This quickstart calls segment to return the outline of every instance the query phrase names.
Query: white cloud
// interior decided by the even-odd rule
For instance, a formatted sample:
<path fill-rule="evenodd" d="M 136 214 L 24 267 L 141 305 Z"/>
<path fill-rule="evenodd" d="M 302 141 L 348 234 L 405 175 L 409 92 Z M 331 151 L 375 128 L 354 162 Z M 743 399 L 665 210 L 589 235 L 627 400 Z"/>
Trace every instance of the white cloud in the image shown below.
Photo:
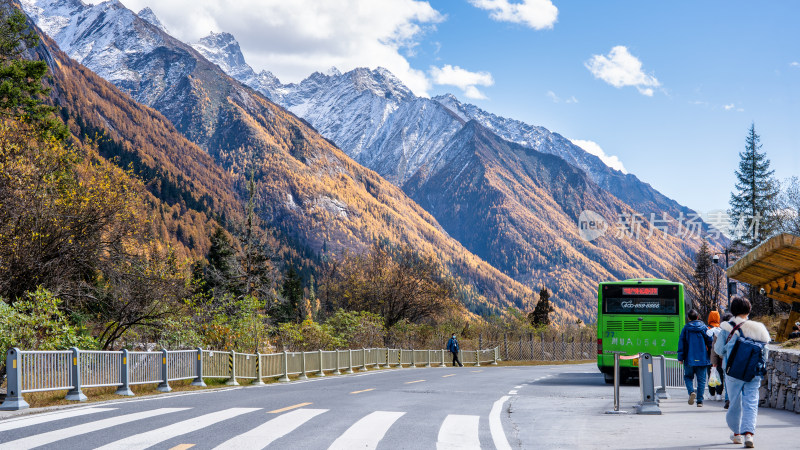
<path fill-rule="evenodd" d="M 734 109 L 735 106 L 732 102 L 731 104 L 727 104 L 722 107 L 726 110 L 730 110 Z"/>
<path fill-rule="evenodd" d="M 412 68 L 406 56 L 413 53 L 423 34 L 446 18 L 424 0 L 344 0 L 330 1 L 308 0 L 172 0 L 166 1 L 144 0 L 123 0 L 125 5 L 135 12 L 148 5 L 169 30 L 178 38 L 186 42 L 193 42 L 213 31 L 228 31 L 236 37 L 248 62 L 258 71 L 263 69 L 271 71 L 284 82 L 298 82 L 316 70 L 323 72 L 334 65 L 344 71 L 363 66 L 387 68 L 418 95 L 426 95 L 431 86 L 425 72 Z M 96 4 L 100 0 L 89 0 Z"/>
<path fill-rule="evenodd" d="M 580 147 L 587 152 L 600 158 L 602 162 L 611 168 L 622 172 L 626 174 L 629 172 L 624 167 L 618 156 L 612 155 L 607 155 L 597 142 L 588 140 L 570 139 L 572 143 Z"/>
<path fill-rule="evenodd" d="M 465 96 L 472 99 L 486 99 L 487 97 L 482 92 L 478 90 L 477 86 L 492 86 L 494 82 L 492 75 L 488 72 L 471 72 L 458 66 L 454 66 L 447 64 L 440 68 L 433 66 L 430 67 L 430 75 L 434 84 L 441 85 L 450 85 L 458 87 L 462 90 Z"/>
<path fill-rule="evenodd" d="M 570 96 L 569 98 L 563 99 L 562 99 L 556 94 L 551 90 L 548 90 L 546 94 L 547 97 L 551 99 L 554 103 L 559 103 L 563 101 L 564 103 L 571 104 L 578 103 L 578 99 L 574 96 Z"/>
<path fill-rule="evenodd" d="M 792 67 L 800 67 L 800 62 L 794 61 L 795 62 L 791 62 L 790 65 Z"/>
<path fill-rule="evenodd" d="M 536 30 L 547 29 L 553 28 L 554 23 L 557 22 L 558 10 L 553 4 L 551 0 L 523 0 L 520 2 L 512 2 L 508 0 L 469 0 L 472 5 L 481 9 L 490 11 L 490 16 L 493 20 L 524 24 L 525 25 Z"/>
<path fill-rule="evenodd" d="M 640 60 L 631 54 L 625 46 L 614 46 L 607 55 L 593 55 L 585 64 L 588 70 L 596 77 L 618 88 L 629 86 L 634 86 L 642 95 L 651 96 L 655 93 L 653 88 L 661 86 L 659 82 L 653 75 L 645 73 L 642 69 L 642 64 Z"/>

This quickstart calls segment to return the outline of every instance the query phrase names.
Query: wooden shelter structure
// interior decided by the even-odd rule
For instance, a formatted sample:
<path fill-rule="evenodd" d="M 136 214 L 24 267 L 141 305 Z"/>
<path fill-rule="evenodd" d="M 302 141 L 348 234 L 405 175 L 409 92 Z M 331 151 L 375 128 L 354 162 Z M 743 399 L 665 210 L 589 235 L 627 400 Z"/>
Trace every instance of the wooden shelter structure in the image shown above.
<path fill-rule="evenodd" d="M 793 305 L 788 321 L 779 332 L 776 340 L 782 341 L 796 322 L 800 321 L 800 236 L 785 233 L 774 236 L 753 249 L 746 254 L 726 271 L 729 277 L 762 289 L 768 297 Z"/>

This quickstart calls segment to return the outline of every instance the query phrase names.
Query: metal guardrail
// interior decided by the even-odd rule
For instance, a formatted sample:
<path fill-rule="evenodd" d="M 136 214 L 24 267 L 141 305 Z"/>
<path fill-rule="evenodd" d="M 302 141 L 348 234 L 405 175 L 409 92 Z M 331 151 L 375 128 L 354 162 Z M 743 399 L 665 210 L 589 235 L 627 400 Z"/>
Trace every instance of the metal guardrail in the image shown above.
<path fill-rule="evenodd" d="M 45 391 L 67 390 L 66 400 L 85 401 L 84 387 L 117 387 L 116 395 L 134 396 L 129 386 L 158 383 L 157 389 L 165 393 L 171 390 L 170 381 L 193 379 L 192 385 L 205 386 L 203 378 L 226 378 L 229 385 L 238 385 L 237 379 L 251 379 L 256 384 L 262 384 L 264 378 L 276 378 L 282 382 L 290 381 L 290 376 L 297 375 L 299 379 L 307 379 L 309 372 L 321 377 L 327 372 L 336 374 L 380 368 L 425 367 L 444 367 L 450 352 L 443 350 L 414 350 L 379 348 L 305 352 L 287 352 L 272 354 L 253 354 L 204 350 L 203 349 L 153 352 L 113 351 L 88 351 L 75 348 L 61 351 L 28 351 L 12 348 L 7 353 L 7 395 L 0 410 L 17 410 L 30 407 L 21 394 Z M 465 364 L 498 364 L 499 352 L 497 347 L 491 349 L 460 351 L 459 360 Z"/>

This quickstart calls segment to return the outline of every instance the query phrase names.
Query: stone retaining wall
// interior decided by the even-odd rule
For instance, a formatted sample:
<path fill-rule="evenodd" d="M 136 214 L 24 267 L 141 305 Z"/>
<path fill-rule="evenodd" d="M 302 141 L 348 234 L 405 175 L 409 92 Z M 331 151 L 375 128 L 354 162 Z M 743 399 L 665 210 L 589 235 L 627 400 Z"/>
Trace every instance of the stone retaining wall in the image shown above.
<path fill-rule="evenodd" d="M 783 409 L 800 413 L 800 398 L 797 387 L 800 382 L 800 350 L 782 349 L 771 346 L 767 366 L 767 373 L 762 382 L 760 390 L 760 406 L 778 409 Z"/>

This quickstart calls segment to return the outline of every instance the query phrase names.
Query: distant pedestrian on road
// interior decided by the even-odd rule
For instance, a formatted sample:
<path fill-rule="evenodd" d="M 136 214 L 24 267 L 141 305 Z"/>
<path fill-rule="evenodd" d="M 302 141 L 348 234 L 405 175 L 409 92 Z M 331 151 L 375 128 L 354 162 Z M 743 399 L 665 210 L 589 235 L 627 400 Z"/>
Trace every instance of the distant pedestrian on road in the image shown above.
<path fill-rule="evenodd" d="M 732 374 L 743 368 L 734 363 L 743 359 L 737 354 L 747 354 L 746 351 L 755 347 L 752 343 L 763 346 L 760 351 L 760 361 L 766 361 L 768 350 L 766 345 L 770 340 L 769 332 L 762 323 L 748 320 L 751 309 L 751 305 L 748 300 L 738 296 L 733 296 L 730 303 L 730 311 L 734 316 L 730 322 L 723 322 L 714 350 L 723 357 L 723 365 L 727 372 L 727 391 L 730 402 L 730 406 L 726 415 L 726 421 L 732 432 L 730 437 L 733 443 L 739 444 L 744 443 L 746 448 L 753 448 L 759 400 L 759 389 L 761 384 L 762 376 L 758 369 L 751 380 L 745 381 L 736 377 Z M 731 353 L 740 338 L 742 340 L 738 347 L 736 356 Z M 744 358 L 744 366 L 759 358 Z M 729 368 L 728 358 L 734 358 Z"/>
<path fill-rule="evenodd" d="M 724 390 L 724 370 L 721 366 L 721 357 L 714 352 L 713 345 L 718 335 L 721 331 L 720 326 L 720 316 L 718 311 L 710 311 L 707 321 L 709 327 L 707 333 L 712 339 L 711 351 L 709 351 L 710 357 L 710 364 L 708 371 L 710 376 L 711 369 L 716 367 L 719 377 L 720 384 L 716 386 L 711 386 L 709 383 L 709 400 L 721 401 Z"/>
<path fill-rule="evenodd" d="M 684 364 L 684 378 L 689 396 L 688 404 L 694 404 L 696 398 L 698 407 L 703 407 L 704 392 L 706 388 L 706 374 L 710 364 L 708 351 L 712 343 L 712 338 L 706 333 L 708 328 L 699 318 L 698 310 L 692 309 L 688 314 L 689 321 L 681 331 L 678 348 L 678 360 Z M 697 377 L 697 389 L 694 388 L 694 381 Z"/>
<path fill-rule="evenodd" d="M 463 365 L 458 358 L 459 348 L 459 344 L 455 333 L 453 333 L 447 344 L 447 350 L 451 352 L 453 357 L 453 368 L 458 364 L 458 366 L 463 367 Z"/>

